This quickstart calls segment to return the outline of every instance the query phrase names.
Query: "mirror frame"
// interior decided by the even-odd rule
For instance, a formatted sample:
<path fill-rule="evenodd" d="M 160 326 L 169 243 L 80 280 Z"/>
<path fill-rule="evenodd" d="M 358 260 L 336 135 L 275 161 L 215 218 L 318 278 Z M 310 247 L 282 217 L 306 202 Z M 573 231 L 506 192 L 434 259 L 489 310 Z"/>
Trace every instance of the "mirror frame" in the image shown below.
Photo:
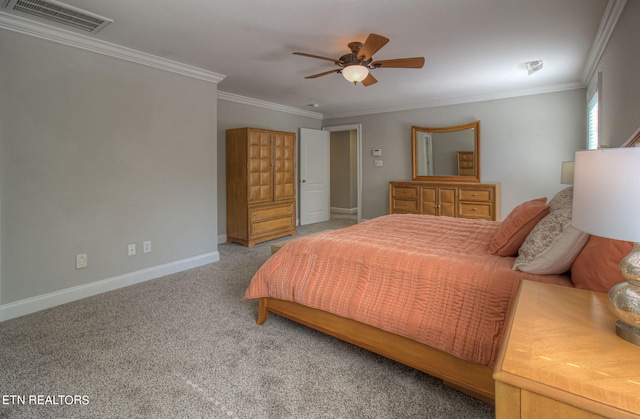
<path fill-rule="evenodd" d="M 480 120 L 466 124 L 454 126 L 437 128 L 433 128 L 416 126 L 412 126 L 412 181 L 437 181 L 460 182 L 480 182 Z M 417 155 L 417 134 L 420 132 L 430 132 L 437 133 L 461 131 L 461 130 L 474 129 L 474 162 L 476 170 L 474 176 L 440 176 L 436 175 L 430 176 L 419 176 L 417 172 L 418 168 Z"/>

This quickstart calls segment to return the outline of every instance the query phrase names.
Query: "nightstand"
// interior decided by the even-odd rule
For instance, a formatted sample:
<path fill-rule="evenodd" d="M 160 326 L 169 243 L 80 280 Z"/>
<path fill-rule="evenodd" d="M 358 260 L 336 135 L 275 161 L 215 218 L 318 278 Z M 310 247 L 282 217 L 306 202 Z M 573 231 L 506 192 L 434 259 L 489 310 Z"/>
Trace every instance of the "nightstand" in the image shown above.
<path fill-rule="evenodd" d="M 523 280 L 504 336 L 502 349 L 494 373 L 496 389 L 496 418 L 596 418 L 601 417 L 624 418 L 640 418 L 640 347 L 617 337 L 615 333 L 615 318 L 608 311 L 606 294 Z"/>

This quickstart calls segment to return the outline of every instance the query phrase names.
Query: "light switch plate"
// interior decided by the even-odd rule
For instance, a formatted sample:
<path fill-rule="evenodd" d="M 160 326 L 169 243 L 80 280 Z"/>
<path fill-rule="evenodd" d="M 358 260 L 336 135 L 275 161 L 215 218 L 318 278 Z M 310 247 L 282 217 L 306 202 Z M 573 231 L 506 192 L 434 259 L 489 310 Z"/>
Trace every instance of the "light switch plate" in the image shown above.
<path fill-rule="evenodd" d="M 87 254 L 77 254 L 76 257 L 76 269 L 80 269 L 85 268 L 88 266 L 88 261 Z"/>
<path fill-rule="evenodd" d="M 382 150 L 378 148 L 377 149 L 373 149 L 373 151 L 372 153 L 374 157 L 378 157 L 382 156 Z"/>

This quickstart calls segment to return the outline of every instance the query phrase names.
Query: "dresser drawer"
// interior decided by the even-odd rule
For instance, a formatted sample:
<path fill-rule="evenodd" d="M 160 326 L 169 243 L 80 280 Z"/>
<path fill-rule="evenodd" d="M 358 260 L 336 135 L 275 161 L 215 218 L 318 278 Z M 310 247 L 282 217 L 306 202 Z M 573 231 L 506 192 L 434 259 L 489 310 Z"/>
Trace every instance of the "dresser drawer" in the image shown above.
<path fill-rule="evenodd" d="M 415 214 L 419 213 L 418 206 L 418 200 L 410 200 L 392 199 L 392 213 L 415 213 Z"/>
<path fill-rule="evenodd" d="M 462 201 L 487 202 L 492 202 L 492 191 L 488 189 L 475 189 L 459 188 L 459 200 Z"/>
<path fill-rule="evenodd" d="M 393 196 L 394 198 L 417 199 L 418 197 L 418 188 L 416 187 L 395 187 L 394 185 L 393 190 Z"/>
<path fill-rule="evenodd" d="M 459 216 L 465 218 L 475 218 L 491 220 L 493 219 L 493 205 L 489 203 L 467 203 L 460 203 L 459 208 Z"/>
<path fill-rule="evenodd" d="M 272 206 L 265 208 L 251 209 L 249 214 L 251 223 L 252 222 L 269 219 L 277 217 L 290 216 L 293 214 L 293 203 L 289 203 L 285 205 L 276 206 Z"/>
<path fill-rule="evenodd" d="M 292 216 L 285 217 L 273 219 L 264 221 L 254 222 L 251 225 L 251 235 L 254 236 L 267 233 L 276 232 L 274 231 L 289 229 L 294 227 L 294 222 Z"/>

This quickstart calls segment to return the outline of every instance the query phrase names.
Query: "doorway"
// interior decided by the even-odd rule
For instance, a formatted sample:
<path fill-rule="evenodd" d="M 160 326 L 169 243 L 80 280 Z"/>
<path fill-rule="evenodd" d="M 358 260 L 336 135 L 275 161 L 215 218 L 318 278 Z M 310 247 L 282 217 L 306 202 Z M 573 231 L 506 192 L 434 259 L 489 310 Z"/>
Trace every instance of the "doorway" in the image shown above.
<path fill-rule="evenodd" d="M 324 131 L 329 131 L 331 136 L 331 162 L 330 166 L 331 186 L 331 217 L 350 217 L 355 216 L 358 223 L 362 221 L 361 192 L 362 136 L 362 129 L 361 124 L 351 124 L 349 125 L 331 126 L 323 127 Z"/>

